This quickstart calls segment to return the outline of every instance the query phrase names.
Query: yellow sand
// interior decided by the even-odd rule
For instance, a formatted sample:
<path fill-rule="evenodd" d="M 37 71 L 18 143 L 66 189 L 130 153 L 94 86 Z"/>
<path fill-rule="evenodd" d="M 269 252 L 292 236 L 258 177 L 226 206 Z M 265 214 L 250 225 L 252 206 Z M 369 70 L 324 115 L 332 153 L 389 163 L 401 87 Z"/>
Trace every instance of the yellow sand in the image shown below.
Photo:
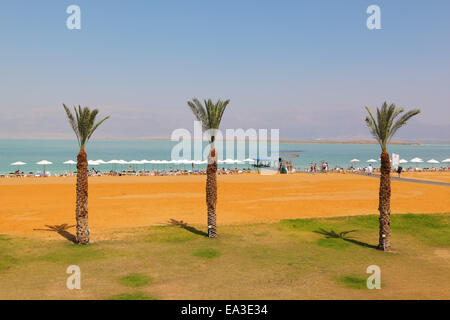
<path fill-rule="evenodd" d="M 219 194 L 217 211 L 219 224 L 271 222 L 287 218 L 320 217 L 342 216 L 368 214 L 377 214 L 378 196 L 378 179 L 348 174 L 306 174 L 263 176 L 253 174 L 218 176 Z M 94 239 L 96 233 L 123 228 L 165 224 L 171 219 L 181 220 L 191 224 L 206 224 L 205 187 L 206 176 L 168 176 L 164 177 L 89 177 L 89 212 L 90 226 Z M 75 177 L 70 177 L 51 178 L 13 178 L 0 180 L 0 233 L 47 236 L 51 233 L 34 229 L 45 229 L 47 225 L 75 224 Z M 403 182 L 392 182 L 392 213 L 439 213 L 450 212 L 450 187 Z M 448 179 L 450 174 L 441 174 Z"/>

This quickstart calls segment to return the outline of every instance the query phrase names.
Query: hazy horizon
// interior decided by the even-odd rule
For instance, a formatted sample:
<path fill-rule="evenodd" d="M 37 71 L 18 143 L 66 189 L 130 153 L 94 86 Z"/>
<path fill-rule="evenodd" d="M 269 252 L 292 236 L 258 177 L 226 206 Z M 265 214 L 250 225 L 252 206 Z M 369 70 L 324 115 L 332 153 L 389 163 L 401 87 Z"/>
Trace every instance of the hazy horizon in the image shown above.
<path fill-rule="evenodd" d="M 374 109 L 386 101 L 408 109 L 420 108 L 422 113 L 399 131 L 394 140 L 450 140 L 450 21 L 448 17 L 450 2 L 446 0 L 427 2 L 393 1 L 244 1 L 213 2 L 209 1 L 149 1 L 138 0 L 131 2 L 85 1 L 51 1 L 33 2 L 19 0 L 4 2 L 0 14 L 0 34 L 3 40 L 0 55 L 0 139 L 73 139 L 73 135 L 61 104 L 100 108 L 100 115 L 111 115 L 111 119 L 101 126 L 94 138 L 126 139 L 167 138 L 178 127 L 192 131 L 194 118 L 185 101 L 195 98 L 232 99 L 224 115 L 222 128 L 264 129 L 279 128 L 281 140 L 306 140 L 323 139 L 346 140 L 372 140 L 371 135 L 365 125 L 365 105 Z M 66 8 L 73 3 L 81 7 L 81 30 L 67 30 L 66 25 Z M 377 4 L 381 9 L 381 30 L 367 30 L 367 6 Z"/>

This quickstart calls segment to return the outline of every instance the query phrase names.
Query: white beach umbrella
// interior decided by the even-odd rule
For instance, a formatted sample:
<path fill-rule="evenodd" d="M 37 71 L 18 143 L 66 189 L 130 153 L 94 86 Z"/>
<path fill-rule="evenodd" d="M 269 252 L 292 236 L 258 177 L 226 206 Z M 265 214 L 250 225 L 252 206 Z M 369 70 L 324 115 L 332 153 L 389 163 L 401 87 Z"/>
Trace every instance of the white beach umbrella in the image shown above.
<path fill-rule="evenodd" d="M 88 165 L 94 166 L 99 165 L 101 164 L 96 161 L 92 160 L 88 160 Z"/>
<path fill-rule="evenodd" d="M 51 162 L 46 160 L 42 160 L 38 162 L 35 164 L 42 165 L 43 165 L 43 169 L 44 177 L 46 176 L 45 171 L 45 169 L 46 165 L 50 165 L 54 163 Z"/>
<path fill-rule="evenodd" d="M 408 161 L 404 159 L 400 159 L 399 162 L 400 164 L 407 163 L 408 163 Z"/>
<path fill-rule="evenodd" d="M 223 160 L 218 160 L 217 162 L 220 164 L 233 164 L 234 162 L 234 160 L 232 159 L 227 159 Z"/>
<path fill-rule="evenodd" d="M 409 162 L 416 163 L 421 163 L 424 161 L 420 158 L 417 157 L 410 160 L 412 161 Z"/>
<path fill-rule="evenodd" d="M 374 159 L 370 159 L 365 162 L 371 163 L 374 163 L 378 161 Z"/>
<path fill-rule="evenodd" d="M 66 161 L 62 164 L 71 165 L 75 165 L 78 163 L 72 160 L 67 160 L 69 161 Z"/>
<path fill-rule="evenodd" d="M 450 158 L 448 158 L 444 160 L 443 159 L 442 163 L 449 163 L 450 162 Z"/>
<path fill-rule="evenodd" d="M 183 159 L 181 159 L 177 161 L 177 164 L 183 165 L 183 169 L 186 169 L 185 165 L 189 165 L 188 164 L 192 165 L 193 161 L 191 160 Z"/>
<path fill-rule="evenodd" d="M 165 169 L 169 169 L 171 167 L 169 166 L 171 162 L 169 161 L 171 160 L 161 160 L 161 164 L 163 164 Z M 185 159 L 184 161 L 186 161 Z"/>
<path fill-rule="evenodd" d="M 251 158 L 248 158 L 243 161 L 246 162 L 249 164 L 249 170 L 250 168 L 250 163 L 254 163 L 257 161 Z"/>
<path fill-rule="evenodd" d="M 208 161 L 196 160 L 190 160 L 189 163 L 194 166 L 193 167 L 195 170 L 195 165 L 200 165 L 208 163 L 206 162 Z"/>
<path fill-rule="evenodd" d="M 26 163 L 21 161 L 18 161 L 13 163 L 9 164 L 12 166 L 21 166 L 26 165 Z"/>
<path fill-rule="evenodd" d="M 224 160 L 224 163 L 227 164 L 235 164 L 236 162 L 235 163 L 236 160 L 228 158 L 229 159 Z"/>
<path fill-rule="evenodd" d="M 160 163 L 159 160 L 150 160 L 150 164 L 155 165 L 155 164 L 159 164 Z"/>
<path fill-rule="evenodd" d="M 94 161 L 100 164 L 106 164 L 108 163 L 100 159 Z"/>
<path fill-rule="evenodd" d="M 166 166 L 165 165 L 169 164 L 169 161 L 167 160 L 161 160 L 159 162 L 162 166 L 163 164 L 165 169 Z"/>
<path fill-rule="evenodd" d="M 132 160 L 127 163 L 135 166 L 135 170 L 137 170 L 137 165 L 142 164 L 141 161 L 136 160 Z"/>
<path fill-rule="evenodd" d="M 236 160 L 228 158 L 229 159 L 225 159 L 223 162 L 224 164 L 231 165 L 236 163 Z"/>
<path fill-rule="evenodd" d="M 144 172 L 146 171 L 146 164 L 152 163 L 151 162 L 151 161 L 144 159 L 139 161 L 140 163 L 140 164 L 144 165 L 143 166 Z"/>
<path fill-rule="evenodd" d="M 191 168 L 194 169 L 196 164 L 198 164 L 196 160 L 192 159 L 190 160 L 188 160 L 190 165 L 191 165 Z"/>
<path fill-rule="evenodd" d="M 116 164 L 120 164 L 119 161 L 120 160 L 115 159 L 105 162 L 108 164 L 112 164 L 112 166 L 113 164 L 112 169 L 114 168 Z"/>
<path fill-rule="evenodd" d="M 353 159 L 349 162 L 353 162 L 351 163 L 356 162 L 360 162 L 360 160 L 358 159 Z"/>
<path fill-rule="evenodd" d="M 108 161 L 107 160 L 107 164 L 114 164 L 112 165 L 116 164 L 119 164 L 119 160 L 115 159 L 112 160 Z"/>
<path fill-rule="evenodd" d="M 194 168 L 194 167 L 196 163 L 196 161 L 192 159 L 183 159 L 182 162 L 183 160 L 183 164 L 189 165 L 188 168 L 191 167 L 189 168 Z"/>
<path fill-rule="evenodd" d="M 128 162 L 128 164 L 135 165 L 135 167 L 136 169 L 136 165 L 140 164 L 141 163 L 137 160 L 132 160 Z"/>
<path fill-rule="evenodd" d="M 26 165 L 26 163 L 21 161 L 18 161 L 13 163 L 9 164 L 12 166 L 21 166 Z"/>
<path fill-rule="evenodd" d="M 54 163 L 51 162 L 46 160 L 42 160 L 38 162 L 35 164 L 42 165 L 50 165 Z"/>
<path fill-rule="evenodd" d="M 431 159 L 427 161 L 427 163 L 436 164 L 440 163 L 440 162 L 434 159 Z"/>

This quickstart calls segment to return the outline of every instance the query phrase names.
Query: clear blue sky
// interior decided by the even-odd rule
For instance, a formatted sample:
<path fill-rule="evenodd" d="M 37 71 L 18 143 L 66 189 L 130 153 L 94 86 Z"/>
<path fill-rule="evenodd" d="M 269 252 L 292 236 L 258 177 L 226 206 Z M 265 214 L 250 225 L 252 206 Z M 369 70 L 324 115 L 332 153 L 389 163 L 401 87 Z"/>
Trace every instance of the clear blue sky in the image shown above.
<path fill-rule="evenodd" d="M 385 100 L 407 108 L 421 108 L 423 113 L 399 134 L 399 138 L 437 138 L 450 139 L 450 0 L 415 1 L 335 0 L 324 1 L 206 0 L 138 0 L 128 1 L 46 0 L 40 1 L 4 0 L 0 12 L 0 137 L 35 138 L 58 138 L 73 137 L 60 104 L 97 106 L 104 113 L 113 116 L 97 133 L 97 137 L 166 137 L 176 128 L 192 128 L 193 117 L 185 102 L 192 98 L 228 98 L 232 100 L 223 120 L 223 128 L 279 128 L 281 138 L 360 138 L 369 136 L 363 120 L 365 116 L 364 105 L 377 107 Z M 382 30 L 367 30 L 366 25 L 366 7 L 374 3 L 381 7 Z M 66 9 L 71 3 L 81 7 L 81 30 L 67 30 L 66 25 Z"/>

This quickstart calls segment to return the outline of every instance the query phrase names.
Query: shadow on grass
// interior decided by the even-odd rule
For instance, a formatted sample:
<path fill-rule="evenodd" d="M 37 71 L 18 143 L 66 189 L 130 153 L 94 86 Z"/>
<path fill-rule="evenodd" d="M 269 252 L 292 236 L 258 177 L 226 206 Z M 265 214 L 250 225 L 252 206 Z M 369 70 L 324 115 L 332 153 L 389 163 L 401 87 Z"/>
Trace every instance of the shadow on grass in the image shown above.
<path fill-rule="evenodd" d="M 55 232 L 57 233 L 66 239 L 76 244 L 77 243 L 76 236 L 67 231 L 69 229 L 75 227 L 75 225 L 71 225 L 64 224 L 60 225 L 56 225 L 52 226 L 48 225 L 44 225 L 49 229 L 33 229 L 36 231 L 46 231 Z"/>
<path fill-rule="evenodd" d="M 181 220 L 179 221 L 174 219 L 170 219 L 168 223 L 168 225 L 173 226 L 177 226 L 182 228 L 190 232 L 201 236 L 208 237 L 208 234 L 205 232 L 199 230 L 189 225 Z"/>
<path fill-rule="evenodd" d="M 368 244 L 354 239 L 353 238 L 348 236 L 349 233 L 357 231 L 358 230 L 353 230 L 345 231 L 338 233 L 337 233 L 333 230 L 328 231 L 322 228 L 318 228 L 320 229 L 313 232 L 323 235 L 327 238 L 330 238 L 341 239 L 348 242 L 364 247 L 373 249 L 377 249 L 377 246 Z"/>

